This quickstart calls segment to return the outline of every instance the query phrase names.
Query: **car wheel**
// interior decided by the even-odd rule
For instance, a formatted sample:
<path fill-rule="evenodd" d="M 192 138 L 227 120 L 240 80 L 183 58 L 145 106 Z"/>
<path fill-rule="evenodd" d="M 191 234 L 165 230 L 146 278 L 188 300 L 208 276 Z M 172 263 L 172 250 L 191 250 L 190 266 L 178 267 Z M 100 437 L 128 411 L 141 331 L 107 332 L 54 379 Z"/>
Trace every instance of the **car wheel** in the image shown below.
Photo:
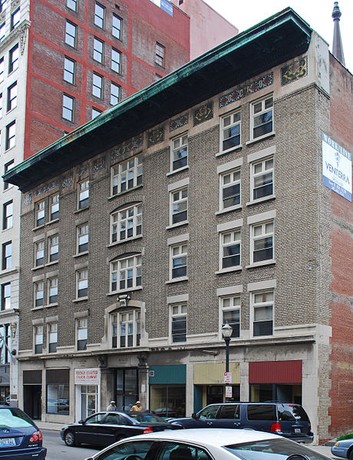
<path fill-rule="evenodd" d="M 64 441 L 67 446 L 72 447 L 76 446 L 77 445 L 74 433 L 71 431 L 67 431 L 64 436 Z"/>
<path fill-rule="evenodd" d="M 353 449 L 351 449 L 348 454 L 348 456 L 349 460 L 353 460 Z"/>

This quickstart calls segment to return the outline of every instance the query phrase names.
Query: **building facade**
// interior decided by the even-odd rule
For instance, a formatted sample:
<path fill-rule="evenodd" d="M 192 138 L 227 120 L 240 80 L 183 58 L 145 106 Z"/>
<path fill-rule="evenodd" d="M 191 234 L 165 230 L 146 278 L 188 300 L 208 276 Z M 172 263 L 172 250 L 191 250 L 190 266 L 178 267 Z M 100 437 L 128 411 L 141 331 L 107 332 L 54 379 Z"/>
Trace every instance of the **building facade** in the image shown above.
<path fill-rule="evenodd" d="M 352 427 L 350 388 L 353 380 L 350 331 L 353 318 L 350 281 L 353 213 L 351 152 L 353 147 L 351 75 L 329 52 L 327 44 L 290 8 L 206 53 L 13 168 L 5 177 L 5 182 L 18 186 L 22 192 L 21 229 L 21 253 L 19 375 L 20 387 L 19 402 L 29 414 L 43 420 L 64 423 L 84 417 L 115 399 L 121 409 L 130 406 L 138 397 L 145 407 L 170 415 L 189 415 L 206 404 L 224 399 L 257 401 L 278 400 L 302 403 L 309 415 L 317 443 L 330 438 Z M 229 374 L 224 376 L 227 355 L 221 327 L 228 322 L 232 327 Z"/>
<path fill-rule="evenodd" d="M 53 1 L 21 0 L 2 0 L 0 4 L 0 129 L 1 133 L 0 168 L 3 174 L 26 158 L 127 98 L 137 91 L 161 78 L 190 60 L 190 40 L 202 40 L 202 36 L 190 34 L 190 16 L 168 2 L 156 4 L 149 0 L 98 1 L 82 0 Z M 11 398 L 15 405 L 17 400 L 17 372 L 18 312 L 21 307 L 18 297 L 19 283 L 20 195 L 17 189 L 5 183 L 1 190 L 2 227 L 1 238 L 2 264 L 0 272 L 1 303 L 0 308 L 0 400 Z M 225 27 L 219 28 L 218 37 L 219 43 L 238 31 L 223 19 Z M 53 211 L 58 207 L 58 202 L 52 202 Z M 213 17 L 223 20 L 214 12 Z"/>

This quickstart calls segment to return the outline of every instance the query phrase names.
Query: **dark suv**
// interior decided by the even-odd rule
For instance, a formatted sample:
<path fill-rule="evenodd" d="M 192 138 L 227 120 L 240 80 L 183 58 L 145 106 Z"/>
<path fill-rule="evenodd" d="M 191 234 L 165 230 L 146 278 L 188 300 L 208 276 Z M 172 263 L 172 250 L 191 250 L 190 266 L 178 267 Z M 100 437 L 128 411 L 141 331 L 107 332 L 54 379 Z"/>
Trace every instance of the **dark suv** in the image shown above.
<path fill-rule="evenodd" d="M 302 443 L 311 443 L 313 440 L 313 435 L 309 418 L 302 406 L 297 404 L 277 402 L 259 403 L 250 403 L 241 402 L 237 403 L 228 403 L 212 404 L 207 406 L 197 413 L 193 414 L 191 418 L 172 419 L 171 423 L 187 428 L 249 428 L 261 431 L 271 432 Z"/>

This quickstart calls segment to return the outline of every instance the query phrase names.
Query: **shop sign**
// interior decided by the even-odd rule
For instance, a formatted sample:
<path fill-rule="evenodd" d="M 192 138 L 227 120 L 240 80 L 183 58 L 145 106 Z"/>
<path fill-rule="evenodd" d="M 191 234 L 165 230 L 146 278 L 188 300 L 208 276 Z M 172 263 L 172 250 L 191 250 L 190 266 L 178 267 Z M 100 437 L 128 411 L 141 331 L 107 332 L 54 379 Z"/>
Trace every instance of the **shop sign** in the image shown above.
<path fill-rule="evenodd" d="M 78 385 L 98 385 L 99 383 L 100 371 L 98 368 L 90 368 L 86 369 L 75 369 L 75 384 Z"/>

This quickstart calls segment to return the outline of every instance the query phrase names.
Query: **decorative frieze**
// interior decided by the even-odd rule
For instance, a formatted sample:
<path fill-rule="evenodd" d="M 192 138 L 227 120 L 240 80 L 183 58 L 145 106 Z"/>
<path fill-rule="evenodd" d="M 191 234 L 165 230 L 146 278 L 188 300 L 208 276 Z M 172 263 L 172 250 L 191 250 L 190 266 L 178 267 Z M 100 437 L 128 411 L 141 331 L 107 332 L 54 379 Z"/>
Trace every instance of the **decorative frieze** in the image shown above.
<path fill-rule="evenodd" d="M 162 126 L 159 127 L 153 130 L 148 133 L 148 147 L 152 146 L 164 141 L 164 127 Z"/>
<path fill-rule="evenodd" d="M 189 120 L 189 116 L 186 112 L 186 114 L 184 114 L 175 119 L 171 120 L 169 124 L 169 130 L 170 132 L 182 127 L 188 124 Z"/>
<path fill-rule="evenodd" d="M 224 95 L 219 98 L 219 108 L 224 107 L 260 90 L 269 86 L 273 85 L 273 72 L 262 76 L 254 80 L 252 80 L 235 88 L 229 93 Z"/>
<path fill-rule="evenodd" d="M 195 126 L 213 118 L 213 102 L 211 101 L 197 108 L 193 113 L 193 120 L 194 126 Z"/>
<path fill-rule="evenodd" d="M 143 145 L 143 134 L 139 134 L 138 136 L 133 137 L 127 141 L 122 143 L 118 147 L 113 150 L 111 157 L 111 163 L 115 163 L 124 158 L 131 152 L 135 150 L 140 149 Z"/>
<path fill-rule="evenodd" d="M 303 57 L 295 59 L 283 67 L 281 69 L 281 82 L 282 86 L 297 80 L 307 75 L 308 71 L 307 64 L 307 56 L 303 56 Z"/>

